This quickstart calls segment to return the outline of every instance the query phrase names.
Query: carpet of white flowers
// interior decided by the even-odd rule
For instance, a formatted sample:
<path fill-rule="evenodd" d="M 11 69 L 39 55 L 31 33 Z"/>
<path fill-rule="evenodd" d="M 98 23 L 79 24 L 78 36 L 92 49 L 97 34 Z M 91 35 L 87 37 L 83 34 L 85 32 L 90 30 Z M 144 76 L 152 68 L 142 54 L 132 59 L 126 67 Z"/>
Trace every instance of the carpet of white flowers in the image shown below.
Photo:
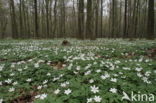
<path fill-rule="evenodd" d="M 81 41 L 73 39 L 69 40 L 72 46 L 61 46 L 62 40 L 20 40 L 0 41 L 0 103 L 43 103 L 129 103 L 129 101 L 121 101 L 124 92 L 130 95 L 131 91 L 138 92 L 145 93 L 152 93 L 156 95 L 156 58 L 154 52 L 153 52 L 156 47 L 156 41 L 152 41 L 142 40 L 131 41 L 119 39 L 114 40 L 112 39 L 99 39 L 95 41 L 88 41 L 90 40 Z"/>

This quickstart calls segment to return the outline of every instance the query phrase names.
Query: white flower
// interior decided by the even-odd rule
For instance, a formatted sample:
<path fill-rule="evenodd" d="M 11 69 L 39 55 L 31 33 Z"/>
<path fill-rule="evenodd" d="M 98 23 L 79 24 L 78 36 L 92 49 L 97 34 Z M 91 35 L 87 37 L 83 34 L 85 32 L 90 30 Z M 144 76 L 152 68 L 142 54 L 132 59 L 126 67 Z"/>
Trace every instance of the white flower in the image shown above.
<path fill-rule="evenodd" d="M 89 71 L 85 72 L 85 75 L 89 75 L 91 73 L 90 69 Z"/>
<path fill-rule="evenodd" d="M 46 61 L 42 60 L 38 60 L 38 63 L 44 63 Z"/>
<path fill-rule="evenodd" d="M 116 77 L 118 77 L 118 74 L 112 74 Z"/>
<path fill-rule="evenodd" d="M 9 79 L 4 81 L 9 84 L 12 82 L 12 79 Z"/>
<path fill-rule="evenodd" d="M 72 92 L 71 89 L 68 89 L 64 91 L 64 94 L 68 95 Z"/>
<path fill-rule="evenodd" d="M 40 89 L 38 90 L 42 89 L 42 86 L 38 86 L 37 89 Z"/>
<path fill-rule="evenodd" d="M 115 64 L 117 64 L 121 63 L 121 62 L 117 60 L 116 62 L 115 60 Z"/>
<path fill-rule="evenodd" d="M 43 94 L 35 96 L 35 98 L 43 100 L 44 99 L 47 97 L 47 94 Z"/>
<path fill-rule="evenodd" d="M 128 67 L 123 67 L 124 70 L 132 70 Z"/>
<path fill-rule="evenodd" d="M 13 83 L 13 85 L 17 85 L 19 83 L 17 81 Z"/>
<path fill-rule="evenodd" d="M 99 87 L 96 87 L 95 85 L 90 87 L 91 88 L 91 92 L 96 93 L 100 92 L 99 91 Z"/>
<path fill-rule="evenodd" d="M 46 84 L 48 81 L 48 80 L 46 80 L 42 82 L 44 83 L 42 84 Z"/>
<path fill-rule="evenodd" d="M 35 66 L 33 67 L 38 68 L 39 67 L 39 63 L 37 63 L 33 65 Z"/>
<path fill-rule="evenodd" d="M 99 69 L 95 71 L 98 73 L 100 73 L 102 71 Z"/>
<path fill-rule="evenodd" d="M 11 68 L 14 68 L 15 66 L 14 62 L 12 65 L 11 63 Z"/>
<path fill-rule="evenodd" d="M 149 71 L 148 70 L 145 74 L 145 76 L 148 76 L 146 77 L 150 76 L 151 72 Z"/>
<path fill-rule="evenodd" d="M 140 73 L 137 73 L 138 78 L 139 77 L 143 77 L 144 76 Z"/>
<path fill-rule="evenodd" d="M 59 77 L 55 77 L 54 76 L 53 81 L 56 81 L 60 79 Z"/>
<path fill-rule="evenodd" d="M 115 78 L 111 78 L 111 80 L 109 81 L 113 82 L 117 82 L 117 79 Z"/>
<path fill-rule="evenodd" d="M 91 103 L 93 100 L 93 98 L 87 98 L 87 103 Z"/>
<path fill-rule="evenodd" d="M 4 67 L 4 65 L 2 66 L 0 66 L 0 71 L 2 71 Z"/>
<path fill-rule="evenodd" d="M 22 69 L 18 69 L 19 72 L 22 72 Z"/>
<path fill-rule="evenodd" d="M 144 82 L 148 81 L 148 78 L 147 77 L 143 77 L 142 79 Z"/>
<path fill-rule="evenodd" d="M 149 82 L 147 77 L 143 77 L 142 79 L 145 83 L 150 84 L 151 84 L 151 82 L 150 80 Z"/>
<path fill-rule="evenodd" d="M 78 74 L 78 72 L 74 71 L 73 72 L 74 74 Z"/>
<path fill-rule="evenodd" d="M 76 69 L 78 71 L 81 69 L 80 66 L 77 66 Z"/>
<path fill-rule="evenodd" d="M 41 96 L 40 94 L 40 99 L 42 99 L 42 100 L 46 98 L 47 96 L 47 94 L 42 94 Z"/>
<path fill-rule="evenodd" d="M 57 88 L 54 92 L 54 94 L 59 94 L 60 92 L 59 88 L 58 90 Z"/>
<path fill-rule="evenodd" d="M 68 81 L 64 83 L 68 84 L 66 85 L 69 85 L 69 82 Z"/>
<path fill-rule="evenodd" d="M 110 70 L 114 70 L 115 68 L 115 66 L 113 64 L 110 69 Z"/>
<path fill-rule="evenodd" d="M 42 86 L 45 88 L 48 86 L 46 84 Z"/>
<path fill-rule="evenodd" d="M 94 99 L 95 102 L 101 102 L 102 98 L 99 96 L 95 96 Z"/>
<path fill-rule="evenodd" d="M 10 76 L 14 76 L 16 74 L 12 73 L 11 72 Z"/>
<path fill-rule="evenodd" d="M 51 74 L 49 73 L 47 73 L 47 76 L 51 76 Z"/>
<path fill-rule="evenodd" d="M 135 69 L 138 73 L 139 72 L 144 68 L 137 68 Z"/>
<path fill-rule="evenodd" d="M 147 59 L 146 58 L 145 62 L 149 62 L 151 60 Z"/>
<path fill-rule="evenodd" d="M 60 78 L 64 76 L 64 74 L 60 74 L 59 76 Z"/>
<path fill-rule="evenodd" d="M 101 79 L 105 80 L 106 79 L 110 77 L 110 76 L 107 72 L 103 75 L 101 75 Z"/>
<path fill-rule="evenodd" d="M 28 66 L 26 66 L 25 65 L 24 70 L 28 69 Z"/>
<path fill-rule="evenodd" d="M 65 87 L 70 84 L 68 83 L 70 82 L 63 82 L 65 83 L 61 83 L 61 87 Z"/>
<path fill-rule="evenodd" d="M 3 99 L 0 99 L 0 103 L 3 103 Z"/>
<path fill-rule="evenodd" d="M 94 81 L 95 80 L 91 79 L 90 78 L 89 83 L 93 83 Z"/>
<path fill-rule="evenodd" d="M 115 88 L 111 88 L 109 91 L 113 93 L 117 93 L 117 89 Z"/>
<path fill-rule="evenodd" d="M 120 72 L 118 73 L 121 75 L 124 73 Z"/>
<path fill-rule="evenodd" d="M 33 80 L 30 78 L 29 78 L 25 81 L 30 82 Z"/>
<path fill-rule="evenodd" d="M 9 92 L 11 92 L 15 91 L 15 88 L 11 87 L 13 88 L 9 88 Z"/>

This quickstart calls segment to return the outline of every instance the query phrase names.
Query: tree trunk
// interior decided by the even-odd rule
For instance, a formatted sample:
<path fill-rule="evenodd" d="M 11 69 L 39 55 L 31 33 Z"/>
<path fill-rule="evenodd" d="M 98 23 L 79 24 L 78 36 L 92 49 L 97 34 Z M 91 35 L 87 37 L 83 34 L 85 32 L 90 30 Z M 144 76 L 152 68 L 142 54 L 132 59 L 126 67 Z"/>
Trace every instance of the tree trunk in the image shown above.
<path fill-rule="evenodd" d="M 35 37 L 38 38 L 39 38 L 39 34 L 38 29 L 39 31 L 38 22 L 38 15 L 37 4 L 37 0 L 34 0 L 34 4 L 35 16 Z"/>
<path fill-rule="evenodd" d="M 127 32 L 127 0 L 125 0 L 125 8 L 124 21 L 124 30 L 123 37 L 126 38 L 128 37 Z"/>
<path fill-rule="evenodd" d="M 87 0 L 87 15 L 86 28 L 86 37 L 92 39 L 90 40 L 95 40 L 95 37 L 93 31 L 94 30 L 93 25 L 93 10 L 92 5 L 93 7 L 92 3 L 92 0 Z"/>
<path fill-rule="evenodd" d="M 49 0 L 45 0 L 46 6 L 46 23 L 47 25 L 46 27 L 47 31 L 46 29 L 47 33 L 47 38 L 49 38 Z"/>
<path fill-rule="evenodd" d="M 84 39 L 84 1 L 83 0 L 79 0 L 78 11 L 78 31 L 79 35 L 78 33 L 79 37 L 78 35 L 79 39 Z"/>
<path fill-rule="evenodd" d="M 15 11 L 14 0 L 10 0 L 10 12 L 11 16 L 12 30 L 12 37 L 16 39 L 17 37 L 18 39 L 18 28 L 17 30 L 18 26 L 17 28 L 16 16 Z"/>
<path fill-rule="evenodd" d="M 148 3 L 148 25 L 147 30 L 148 34 L 147 32 L 147 38 L 150 39 L 154 39 L 154 0 L 149 0 Z"/>

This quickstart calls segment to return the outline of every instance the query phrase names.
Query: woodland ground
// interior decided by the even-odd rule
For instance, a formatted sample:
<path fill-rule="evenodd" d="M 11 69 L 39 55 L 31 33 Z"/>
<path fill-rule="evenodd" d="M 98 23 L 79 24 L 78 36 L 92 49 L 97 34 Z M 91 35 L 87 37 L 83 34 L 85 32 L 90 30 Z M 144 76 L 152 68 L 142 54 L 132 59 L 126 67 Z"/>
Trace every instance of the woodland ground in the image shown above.
<path fill-rule="evenodd" d="M 3 101 L 6 103 L 25 103 L 34 101 L 34 103 L 98 103 L 130 103 L 127 100 L 121 101 L 124 92 L 130 95 L 133 90 L 135 93 L 152 94 L 156 95 L 156 40 L 151 41 L 145 40 L 137 40 L 133 41 L 118 39 L 115 40 L 111 39 L 99 39 L 95 41 L 88 41 L 90 40 L 81 41 L 73 39 L 69 39 L 71 46 L 61 46 L 62 39 L 58 40 L 14 40 L 6 41 L 4 40 L 0 41 L 0 103 Z"/>

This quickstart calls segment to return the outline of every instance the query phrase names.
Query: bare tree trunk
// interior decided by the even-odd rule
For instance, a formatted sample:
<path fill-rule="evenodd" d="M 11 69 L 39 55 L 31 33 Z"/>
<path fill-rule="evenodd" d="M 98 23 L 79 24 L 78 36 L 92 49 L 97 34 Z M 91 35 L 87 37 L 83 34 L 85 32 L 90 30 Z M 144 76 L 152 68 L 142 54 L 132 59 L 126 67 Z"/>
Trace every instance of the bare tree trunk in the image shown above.
<path fill-rule="evenodd" d="M 14 0 L 10 0 L 10 12 L 11 16 L 12 28 L 12 37 L 14 38 L 18 38 L 18 28 L 17 30 L 18 26 L 17 28 L 16 16 L 15 11 Z"/>
<path fill-rule="evenodd" d="M 126 38 L 128 37 L 127 32 L 127 0 L 125 0 L 125 8 L 124 21 L 124 30 L 123 37 Z"/>
<path fill-rule="evenodd" d="M 65 33 L 66 35 L 65 31 L 66 33 L 65 29 L 65 25 L 66 27 L 65 22 L 66 18 L 65 20 L 66 16 L 65 18 L 65 0 L 61 0 L 60 3 L 61 4 L 60 7 L 61 16 L 60 19 L 60 37 L 65 37 L 66 36 Z"/>
<path fill-rule="evenodd" d="M 101 26 L 100 32 L 101 30 L 100 34 L 101 36 L 99 37 L 103 37 L 103 0 L 101 0 L 101 22 L 100 26 L 101 24 L 100 28 Z"/>
<path fill-rule="evenodd" d="M 83 0 L 79 0 L 78 11 L 79 9 L 78 16 L 78 30 L 79 32 L 78 31 L 79 35 L 79 39 L 84 39 L 84 1 Z"/>
<path fill-rule="evenodd" d="M 97 0 L 96 5 L 96 13 L 95 26 L 95 36 L 98 37 L 99 35 L 98 36 L 99 32 L 99 26 L 98 28 L 99 24 L 99 5 L 100 1 L 98 0 Z"/>
<path fill-rule="evenodd" d="M 23 37 L 22 32 L 23 34 L 23 26 L 22 13 L 22 1 L 20 0 L 19 10 L 20 12 L 20 33 L 21 37 Z"/>
<path fill-rule="evenodd" d="M 86 37 L 92 39 L 90 40 L 95 40 L 96 39 L 93 32 L 94 28 L 93 30 L 93 7 L 92 0 L 87 0 L 87 15 L 86 28 Z"/>
<path fill-rule="evenodd" d="M 53 32 L 55 36 L 53 37 L 57 37 L 56 31 L 57 27 L 57 0 L 55 0 L 54 5 L 54 28 Z"/>
<path fill-rule="evenodd" d="M 49 0 L 45 0 L 46 6 L 46 25 L 47 23 L 46 30 L 47 28 L 46 32 L 47 30 L 47 36 L 46 36 L 48 39 L 49 35 Z"/>
<path fill-rule="evenodd" d="M 34 0 L 34 4 L 35 16 L 35 37 L 38 38 L 39 38 L 39 34 L 38 29 L 39 31 L 38 22 L 38 15 L 37 4 L 37 0 Z"/>
<path fill-rule="evenodd" d="M 149 0 L 148 3 L 148 24 L 147 31 L 148 33 L 147 38 L 150 39 L 154 39 L 154 0 Z"/>

